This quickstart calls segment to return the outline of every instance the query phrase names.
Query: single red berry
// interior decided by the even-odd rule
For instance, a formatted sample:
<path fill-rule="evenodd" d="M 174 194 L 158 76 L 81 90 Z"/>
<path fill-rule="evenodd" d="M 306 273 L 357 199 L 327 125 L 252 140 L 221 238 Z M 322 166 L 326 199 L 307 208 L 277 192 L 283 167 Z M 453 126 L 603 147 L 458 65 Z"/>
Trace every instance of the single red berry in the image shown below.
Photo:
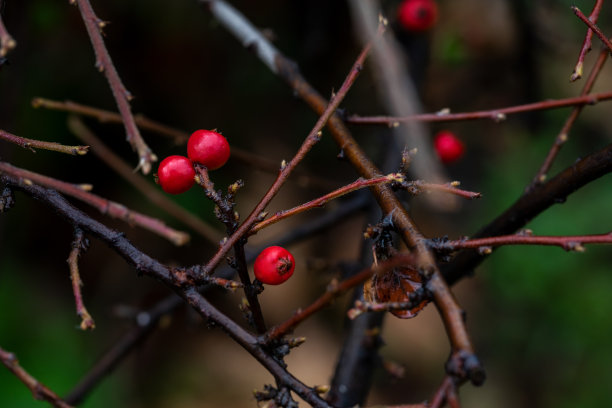
<path fill-rule="evenodd" d="M 209 170 L 214 170 L 219 168 L 225 164 L 230 155 L 230 147 L 225 137 L 216 132 L 208 130 L 196 130 L 190 137 L 187 144 L 187 156 L 194 162 L 203 165 Z"/>
<path fill-rule="evenodd" d="M 436 2 L 433 0 L 404 0 L 400 5 L 397 12 L 399 22 L 404 29 L 411 31 L 420 32 L 428 30 L 437 22 L 438 10 Z"/>
<path fill-rule="evenodd" d="M 195 173 L 192 162 L 186 157 L 178 155 L 173 155 L 165 158 L 159 165 L 157 175 L 158 182 L 164 191 L 170 194 L 180 194 L 190 189 L 195 182 Z"/>
<path fill-rule="evenodd" d="M 254 265 L 254 272 L 257 279 L 264 284 L 275 285 L 281 284 L 291 277 L 295 268 L 295 260 L 291 253 L 282 247 L 278 246 L 272 246 L 263 250 L 256 259 Z"/>
<path fill-rule="evenodd" d="M 434 137 L 434 147 L 437 154 L 443 163 L 450 163 L 457 160 L 463 156 L 465 149 L 463 142 L 455 136 L 455 134 L 449 131 L 441 131 Z"/>

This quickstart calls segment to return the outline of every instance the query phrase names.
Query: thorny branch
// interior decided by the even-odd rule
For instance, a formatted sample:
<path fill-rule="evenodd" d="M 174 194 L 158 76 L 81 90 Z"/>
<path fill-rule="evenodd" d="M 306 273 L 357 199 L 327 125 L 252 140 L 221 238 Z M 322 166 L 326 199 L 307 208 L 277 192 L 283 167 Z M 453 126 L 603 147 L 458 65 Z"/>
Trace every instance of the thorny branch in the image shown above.
<path fill-rule="evenodd" d="M 82 282 L 79 271 L 78 263 L 78 259 L 82 251 L 87 249 L 88 241 L 85 237 L 83 231 L 77 227 L 74 234 L 75 236 L 70 254 L 67 260 L 70 268 L 70 274 L 75 301 L 76 305 L 77 315 L 81 317 L 81 321 L 80 328 L 83 330 L 95 329 L 95 322 L 87 310 L 84 304 L 81 290 Z"/>
<path fill-rule="evenodd" d="M 105 45 L 102 35 L 102 29 L 108 24 L 96 16 L 89 0 L 70 0 L 70 4 L 77 4 L 80 11 L 93 47 L 96 57 L 96 66 L 106 77 L 122 117 L 126 131 L 127 139 L 139 156 L 138 168 L 142 169 L 143 174 L 147 174 L 151 171 L 152 165 L 157 159 L 155 155 L 147 145 L 143 139 L 137 127 L 129 105 L 131 95 L 124 86 L 121 80 Z"/>
<path fill-rule="evenodd" d="M 570 78 L 570 81 L 576 81 L 582 77 L 584 62 L 587 53 L 591 50 L 593 31 L 590 29 L 588 29 L 579 54 L 578 59 L 573 72 Z M 597 0 L 590 15 L 588 19 L 594 23 L 596 24 L 603 5 L 603 0 Z"/>
<path fill-rule="evenodd" d="M 36 148 L 58 152 L 73 155 L 84 155 L 88 152 L 89 146 L 68 146 L 53 142 L 49 142 L 25 138 L 11 134 L 11 133 L 4 131 L 0 129 L 0 138 L 24 148 L 29 149 L 34 152 Z"/>

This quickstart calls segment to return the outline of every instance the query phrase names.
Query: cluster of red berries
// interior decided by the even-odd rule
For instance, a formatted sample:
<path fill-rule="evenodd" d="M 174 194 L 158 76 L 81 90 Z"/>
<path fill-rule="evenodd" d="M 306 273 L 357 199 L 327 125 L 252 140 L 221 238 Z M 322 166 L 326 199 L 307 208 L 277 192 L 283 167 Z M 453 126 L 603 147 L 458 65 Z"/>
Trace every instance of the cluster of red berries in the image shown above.
<path fill-rule="evenodd" d="M 438 15 L 438 10 L 436 2 L 433 0 L 403 0 L 400 4 L 397 10 L 397 18 L 400 25 L 406 30 L 416 32 L 421 32 L 429 30 L 436 23 Z"/>
<path fill-rule="evenodd" d="M 204 166 L 209 170 L 214 170 L 219 168 L 225 164 L 230 155 L 230 147 L 225 137 L 215 131 L 207 130 L 196 130 L 190 137 L 187 144 L 187 157 L 179 155 L 173 155 L 167 157 L 161 161 L 158 168 L 157 177 L 158 182 L 164 191 L 170 194 L 179 194 L 187 191 L 195 184 L 195 171 L 193 167 L 193 163 L 198 163 Z"/>
<path fill-rule="evenodd" d="M 452 132 L 447 130 L 443 130 L 436 134 L 434 138 L 434 148 L 441 162 L 448 164 L 456 161 L 462 157 L 465 151 L 465 147 L 462 141 Z"/>

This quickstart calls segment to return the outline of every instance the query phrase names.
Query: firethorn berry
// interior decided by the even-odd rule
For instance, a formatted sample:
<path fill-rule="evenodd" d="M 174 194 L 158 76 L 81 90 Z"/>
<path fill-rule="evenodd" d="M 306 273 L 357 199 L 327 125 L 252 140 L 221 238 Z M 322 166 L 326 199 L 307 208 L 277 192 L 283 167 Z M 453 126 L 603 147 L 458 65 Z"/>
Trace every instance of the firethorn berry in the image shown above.
<path fill-rule="evenodd" d="M 225 164 L 230 155 L 230 147 L 225 137 L 216 132 L 208 130 L 196 130 L 190 137 L 187 144 L 187 156 L 194 162 L 203 165 L 209 170 L 214 170 L 219 168 Z"/>
<path fill-rule="evenodd" d="M 430 29 L 437 21 L 438 10 L 436 2 L 433 0 L 404 0 L 400 5 L 397 12 L 399 22 L 403 28 L 410 31 L 421 32 Z"/>
<path fill-rule="evenodd" d="M 463 142 L 455 136 L 455 134 L 446 130 L 447 131 L 442 131 L 437 134 L 434 139 L 434 147 L 437 154 L 443 163 L 450 163 L 456 161 L 464 154 L 465 148 Z"/>
<path fill-rule="evenodd" d="M 186 157 L 177 155 L 173 155 L 165 158 L 159 165 L 157 175 L 158 182 L 164 191 L 170 194 L 179 194 L 185 192 L 191 188 L 195 182 L 195 173 L 192 162 Z"/>
<path fill-rule="evenodd" d="M 277 285 L 282 283 L 289 279 L 293 273 L 295 268 L 295 260 L 291 253 L 282 247 L 278 246 L 272 246 L 263 250 L 257 257 L 254 264 L 254 273 L 256 278 L 262 283 L 272 285 Z"/>

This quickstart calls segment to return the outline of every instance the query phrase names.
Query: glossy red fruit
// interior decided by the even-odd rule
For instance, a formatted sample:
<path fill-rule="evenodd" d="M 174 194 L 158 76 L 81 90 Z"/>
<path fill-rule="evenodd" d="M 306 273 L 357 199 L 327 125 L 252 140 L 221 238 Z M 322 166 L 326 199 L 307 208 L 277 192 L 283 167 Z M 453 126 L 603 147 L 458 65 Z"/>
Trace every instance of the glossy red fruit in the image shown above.
<path fill-rule="evenodd" d="M 455 134 L 449 131 L 441 131 L 434 137 L 434 147 L 438 156 L 443 163 L 451 163 L 456 161 L 463 156 L 465 149 L 463 142 L 457 138 Z"/>
<path fill-rule="evenodd" d="M 436 2 L 433 0 L 403 0 L 398 8 L 397 17 L 400 24 L 404 29 L 411 31 L 420 32 L 428 30 L 437 22 L 438 10 Z"/>
<path fill-rule="evenodd" d="M 283 283 L 292 276 L 295 268 L 295 260 L 291 253 L 282 247 L 278 246 L 272 246 L 263 250 L 256 259 L 254 265 L 254 269 L 255 277 L 262 283 L 270 285 L 277 285 Z"/>
<path fill-rule="evenodd" d="M 170 194 L 179 194 L 185 192 L 191 188 L 195 182 L 195 173 L 192 162 L 186 157 L 177 155 L 173 155 L 165 158 L 159 165 L 157 175 L 158 182 L 164 191 Z"/>
<path fill-rule="evenodd" d="M 196 130 L 190 137 L 187 144 L 187 156 L 194 162 L 203 165 L 209 170 L 214 170 L 219 168 L 226 163 L 230 155 L 230 149 L 229 144 L 224 136 L 216 132 L 208 130 Z"/>

